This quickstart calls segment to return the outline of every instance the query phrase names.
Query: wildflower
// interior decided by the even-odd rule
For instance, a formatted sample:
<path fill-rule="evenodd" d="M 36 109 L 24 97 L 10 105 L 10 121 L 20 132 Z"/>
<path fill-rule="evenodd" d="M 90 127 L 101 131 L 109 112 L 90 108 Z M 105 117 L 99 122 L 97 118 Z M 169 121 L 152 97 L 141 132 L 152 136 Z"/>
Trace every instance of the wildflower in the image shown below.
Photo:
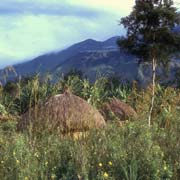
<path fill-rule="evenodd" d="M 106 173 L 103 174 L 104 178 L 108 178 L 109 177 L 108 173 L 104 172 Z"/>
<path fill-rule="evenodd" d="M 55 179 L 56 177 L 55 173 L 54 175 L 53 173 L 51 176 L 51 179 Z"/>
<path fill-rule="evenodd" d="M 37 152 L 33 155 L 38 158 L 39 156 Z"/>
<path fill-rule="evenodd" d="M 16 163 L 19 164 L 21 162 L 18 160 L 16 160 Z"/>
<path fill-rule="evenodd" d="M 49 165 L 48 164 L 47 160 L 45 163 L 45 166 Z"/>
<path fill-rule="evenodd" d="M 3 162 L 5 161 L 1 161 L 1 164 L 5 163 Z"/>
<path fill-rule="evenodd" d="M 164 153 L 162 151 L 161 156 L 164 157 Z"/>
<path fill-rule="evenodd" d="M 13 156 L 17 155 L 15 154 L 17 153 L 13 152 Z"/>
<path fill-rule="evenodd" d="M 28 177 L 25 177 L 24 180 L 28 180 Z"/>
<path fill-rule="evenodd" d="M 108 162 L 109 166 L 112 166 L 112 162 L 110 161 Z"/>
<path fill-rule="evenodd" d="M 165 164 L 164 168 L 165 172 L 167 170 L 167 166 Z"/>
<path fill-rule="evenodd" d="M 102 163 L 99 163 L 98 166 L 101 167 L 102 167 Z"/>

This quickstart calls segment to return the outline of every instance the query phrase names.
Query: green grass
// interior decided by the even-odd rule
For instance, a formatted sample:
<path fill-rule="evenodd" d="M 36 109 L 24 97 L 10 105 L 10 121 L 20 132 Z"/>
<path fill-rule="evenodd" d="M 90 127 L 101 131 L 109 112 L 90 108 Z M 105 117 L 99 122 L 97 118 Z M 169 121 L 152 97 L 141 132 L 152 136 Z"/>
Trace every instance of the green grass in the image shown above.
<path fill-rule="evenodd" d="M 77 77 L 70 77 L 65 81 L 53 85 L 40 82 L 36 77 L 24 84 L 17 84 L 17 93 L 13 95 L 4 88 L 0 93 L 1 114 L 5 116 L 11 115 L 13 120 L 0 121 L 0 180 L 48 180 L 52 179 L 61 180 L 103 180 L 107 179 L 112 180 L 179 180 L 180 172 L 180 113 L 178 108 L 180 103 L 180 96 L 179 89 L 157 86 L 156 91 L 155 107 L 153 113 L 153 121 L 151 129 L 148 126 L 147 120 L 148 104 L 150 101 L 151 89 L 140 90 L 135 87 L 122 86 L 114 83 L 111 83 L 105 79 L 98 80 L 95 84 L 91 84 L 86 80 L 82 80 Z M 29 125 L 29 129 L 21 132 L 17 130 L 17 123 L 20 115 L 29 108 L 45 101 L 54 94 L 61 93 L 66 85 L 76 94 L 80 96 L 96 107 L 100 107 L 102 103 L 111 97 L 116 97 L 132 105 L 136 110 L 138 114 L 138 118 L 127 123 L 120 127 L 117 122 L 113 121 L 107 125 L 104 129 L 97 130 L 93 129 L 86 134 L 78 138 L 73 138 L 68 135 L 62 135 L 56 130 L 49 132 L 48 127 L 43 130 L 34 132 Z M 81 87 L 81 92 L 78 88 Z"/>
<path fill-rule="evenodd" d="M 147 126 L 146 122 L 142 121 L 137 122 L 132 122 L 121 127 L 119 127 L 115 124 L 108 125 L 104 130 L 92 130 L 85 136 L 78 139 L 73 139 L 67 136 L 63 137 L 56 132 L 49 134 L 45 131 L 40 134 L 32 135 L 30 131 L 27 131 L 22 133 L 15 130 L 15 126 L 12 122 L 1 124 L 0 139 L 0 179 L 17 179 L 19 180 L 28 179 L 36 180 L 41 179 L 67 179 L 65 180 L 92 179 L 94 180 L 99 179 L 123 179 L 127 180 L 146 179 L 158 180 L 165 179 L 176 179 L 176 172 L 180 165 L 178 161 L 179 155 L 179 147 L 177 147 L 174 134 L 170 136 L 166 130 L 160 130 L 154 125 L 150 130 Z M 168 143 L 168 147 L 163 143 Z"/>

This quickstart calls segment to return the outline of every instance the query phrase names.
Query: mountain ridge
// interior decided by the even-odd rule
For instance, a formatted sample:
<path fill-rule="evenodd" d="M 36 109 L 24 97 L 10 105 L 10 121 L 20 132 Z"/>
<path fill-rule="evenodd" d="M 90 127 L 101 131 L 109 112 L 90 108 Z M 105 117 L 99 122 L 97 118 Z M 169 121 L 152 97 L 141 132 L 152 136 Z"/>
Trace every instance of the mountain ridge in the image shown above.
<path fill-rule="evenodd" d="M 96 81 L 98 74 L 101 74 L 101 76 L 116 76 L 129 81 L 136 80 L 141 82 L 145 82 L 150 76 L 150 65 L 147 71 L 147 65 L 143 64 L 140 67 L 136 57 L 124 51 L 117 46 L 117 40 L 120 36 L 115 36 L 103 41 L 98 41 L 91 39 L 87 39 L 78 43 L 76 43 L 65 49 L 57 52 L 48 53 L 37 57 L 29 61 L 22 63 L 14 65 L 13 67 L 17 75 L 17 77 L 14 72 L 10 72 L 7 80 L 12 80 L 19 76 L 25 76 L 32 75 L 36 73 L 40 73 L 42 75 L 48 72 L 52 74 L 53 78 L 61 76 L 69 72 L 70 70 L 75 69 L 82 71 L 85 77 L 86 77 L 92 81 Z M 4 70 L 0 70 L 1 78 L 0 76 L 0 81 L 3 82 L 2 74 L 7 73 L 5 68 Z M 175 62 L 171 62 L 171 67 L 174 67 Z M 180 62 L 177 64 L 180 65 Z"/>
<path fill-rule="evenodd" d="M 18 75 L 20 76 L 24 76 L 31 75 L 35 73 L 42 73 L 50 72 L 62 63 L 71 57 L 81 52 L 88 51 L 95 51 L 107 49 L 112 48 L 116 49 L 117 47 L 116 42 L 115 42 L 118 37 L 119 36 L 115 36 L 113 37 L 108 39 L 104 41 L 98 41 L 91 39 L 89 39 L 76 43 L 65 49 L 57 52 L 53 52 L 42 55 L 25 62 L 13 65 L 13 67 Z M 9 79 L 13 79 L 14 78 L 14 74 L 10 72 L 9 73 Z M 0 70 L 0 75 L 1 73 L 2 75 L 6 68 Z M 2 77 L 1 80 L 2 82 Z"/>

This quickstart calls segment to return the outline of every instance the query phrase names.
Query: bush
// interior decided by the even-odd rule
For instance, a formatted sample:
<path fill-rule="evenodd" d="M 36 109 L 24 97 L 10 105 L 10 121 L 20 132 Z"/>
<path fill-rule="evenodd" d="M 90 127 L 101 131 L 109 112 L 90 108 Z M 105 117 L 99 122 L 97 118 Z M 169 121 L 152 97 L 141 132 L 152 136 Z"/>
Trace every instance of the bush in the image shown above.
<path fill-rule="evenodd" d="M 171 179 L 173 174 L 173 164 L 168 159 L 163 151 L 164 149 L 158 143 L 154 137 L 157 131 L 157 127 L 156 126 L 150 129 L 141 122 L 134 122 L 118 128 L 117 125 L 109 125 L 103 130 L 92 130 L 86 135 L 77 140 L 66 137 L 61 137 L 54 132 L 53 134 L 47 134 L 47 132 L 42 132 L 40 136 L 31 136 L 31 133 L 25 132 L 23 134 L 15 132 L 8 136 L 1 129 L 0 138 L 0 150 L 1 154 L 0 159 L 0 179 L 15 179 L 63 179 L 67 180 L 90 179 L 111 179 L 115 180 L 124 179 L 144 179 Z"/>
<path fill-rule="evenodd" d="M 0 115 L 6 115 L 7 113 L 4 106 L 1 104 L 0 105 Z"/>
<path fill-rule="evenodd" d="M 63 91 L 63 83 L 69 86 L 73 92 L 91 102 L 94 106 L 98 107 L 111 97 L 116 97 L 127 102 L 135 107 L 138 114 L 138 119 L 127 123 L 120 127 L 118 122 L 112 122 L 103 129 L 99 130 L 95 129 L 73 138 L 67 134 L 63 135 L 55 131 L 49 131 L 48 125 L 40 132 L 32 132 L 31 126 L 22 132 L 18 132 L 16 128 L 16 121 L 10 121 L 0 122 L 0 179 L 5 180 L 17 179 L 18 180 L 38 179 L 49 180 L 53 179 L 70 180 L 104 180 L 108 179 L 113 180 L 117 180 L 121 179 L 128 180 L 133 180 L 137 179 L 142 180 L 176 180 L 180 178 L 180 143 L 179 139 L 180 135 L 180 114 L 179 110 L 180 102 L 180 93 L 178 89 L 168 87 L 164 87 L 157 85 L 156 90 L 155 107 L 153 111 L 153 121 L 151 129 L 148 127 L 147 116 L 151 94 L 151 86 L 146 89 L 129 88 L 128 86 L 114 85 L 104 78 L 99 80 L 94 84 L 90 84 L 87 80 L 83 80 L 78 77 L 70 77 L 66 79 L 68 81 L 61 82 L 54 85 L 47 83 L 42 83 L 37 77 L 26 81 L 24 85 L 18 84 L 19 93 L 14 97 L 7 93 L 1 93 L 0 114 L 7 114 L 13 116 L 17 113 L 22 114 L 30 107 L 40 103 L 44 103 L 49 96 Z"/>

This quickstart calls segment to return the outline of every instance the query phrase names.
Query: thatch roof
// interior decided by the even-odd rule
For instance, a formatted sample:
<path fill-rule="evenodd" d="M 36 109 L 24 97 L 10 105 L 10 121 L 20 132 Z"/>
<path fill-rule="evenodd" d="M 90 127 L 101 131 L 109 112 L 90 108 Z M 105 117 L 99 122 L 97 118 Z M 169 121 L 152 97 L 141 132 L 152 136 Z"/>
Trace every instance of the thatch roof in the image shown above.
<path fill-rule="evenodd" d="M 0 122 L 14 121 L 15 121 L 20 117 L 16 116 L 13 116 L 9 114 L 5 115 L 1 115 L 0 113 Z"/>
<path fill-rule="evenodd" d="M 0 122 L 7 121 L 8 119 L 6 116 L 0 115 Z"/>
<path fill-rule="evenodd" d="M 79 97 L 67 92 L 63 93 L 65 94 L 60 94 L 52 97 L 48 100 L 46 104 L 40 107 L 35 108 L 31 109 L 26 113 L 22 116 L 22 119 L 19 124 L 19 127 L 24 128 L 25 128 L 31 121 L 33 126 L 39 125 L 41 126 L 45 124 L 49 127 L 47 128 L 53 129 L 58 128 L 64 132 L 69 132 L 84 131 L 93 128 L 101 128 L 105 126 L 105 122 L 103 116 L 95 109 L 84 100 Z"/>
<path fill-rule="evenodd" d="M 123 102 L 116 98 L 112 98 L 109 102 L 105 103 L 102 107 L 101 112 L 106 120 L 110 120 L 109 119 L 110 114 L 114 116 L 120 120 L 123 121 L 128 120 L 130 118 L 135 118 L 137 115 L 134 109 L 129 105 Z"/>

